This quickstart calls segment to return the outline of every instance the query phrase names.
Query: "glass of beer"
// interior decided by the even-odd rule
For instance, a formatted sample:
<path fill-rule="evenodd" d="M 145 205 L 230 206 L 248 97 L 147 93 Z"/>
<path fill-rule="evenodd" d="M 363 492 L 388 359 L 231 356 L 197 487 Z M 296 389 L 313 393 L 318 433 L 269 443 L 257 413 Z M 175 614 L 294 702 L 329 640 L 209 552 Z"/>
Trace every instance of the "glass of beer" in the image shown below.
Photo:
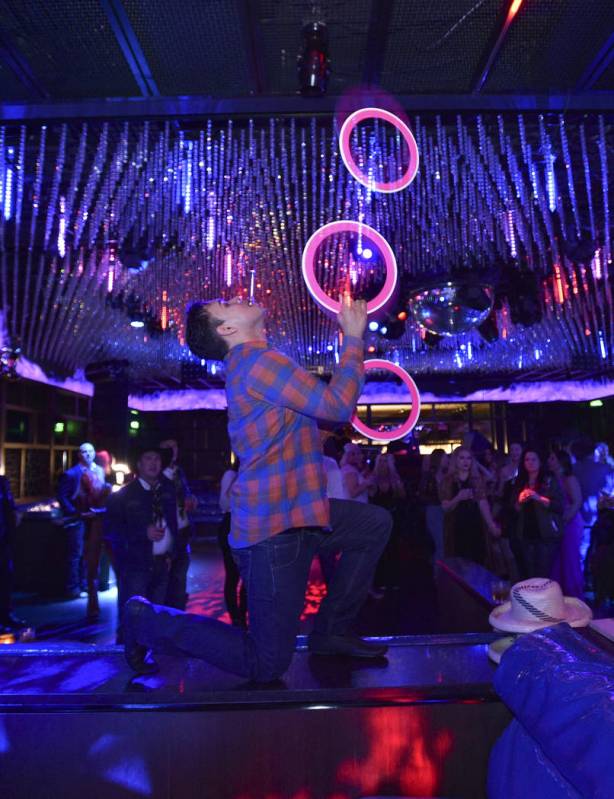
<path fill-rule="evenodd" d="M 511 585 L 508 580 L 501 579 L 491 582 L 491 593 L 493 602 L 498 605 L 502 604 L 509 599 Z"/>

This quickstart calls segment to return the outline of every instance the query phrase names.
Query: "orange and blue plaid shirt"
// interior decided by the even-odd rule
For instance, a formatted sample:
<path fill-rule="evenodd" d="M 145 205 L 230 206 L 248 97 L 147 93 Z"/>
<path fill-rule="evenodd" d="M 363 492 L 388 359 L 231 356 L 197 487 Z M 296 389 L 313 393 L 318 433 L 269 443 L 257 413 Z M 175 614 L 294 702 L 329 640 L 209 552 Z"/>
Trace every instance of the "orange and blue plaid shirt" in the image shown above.
<path fill-rule="evenodd" d="M 285 355 L 272 349 L 264 342 L 248 342 L 234 346 L 226 357 L 227 370 L 228 428 L 232 448 L 240 459 L 240 470 L 231 492 L 231 525 L 230 544 L 236 548 L 251 546 L 290 528 L 315 526 L 326 527 L 329 523 L 329 511 L 320 437 L 316 420 L 346 422 L 352 415 L 362 387 L 364 372 L 362 339 L 345 337 L 338 366 L 328 384 L 306 371 Z"/>

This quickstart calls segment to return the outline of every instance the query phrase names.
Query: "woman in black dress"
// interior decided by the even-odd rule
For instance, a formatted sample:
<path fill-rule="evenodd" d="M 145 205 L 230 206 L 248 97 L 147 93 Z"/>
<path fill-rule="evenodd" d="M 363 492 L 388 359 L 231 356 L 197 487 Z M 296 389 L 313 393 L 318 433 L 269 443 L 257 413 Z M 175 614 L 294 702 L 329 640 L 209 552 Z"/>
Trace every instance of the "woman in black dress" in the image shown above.
<path fill-rule="evenodd" d="M 487 535 L 497 538 L 501 535 L 499 528 L 493 519 L 483 483 L 480 479 L 474 457 L 470 450 L 461 446 L 452 453 L 448 472 L 441 485 L 441 503 L 445 514 L 444 525 L 444 552 L 446 557 L 463 557 L 482 565 L 486 563 L 489 550 Z"/>

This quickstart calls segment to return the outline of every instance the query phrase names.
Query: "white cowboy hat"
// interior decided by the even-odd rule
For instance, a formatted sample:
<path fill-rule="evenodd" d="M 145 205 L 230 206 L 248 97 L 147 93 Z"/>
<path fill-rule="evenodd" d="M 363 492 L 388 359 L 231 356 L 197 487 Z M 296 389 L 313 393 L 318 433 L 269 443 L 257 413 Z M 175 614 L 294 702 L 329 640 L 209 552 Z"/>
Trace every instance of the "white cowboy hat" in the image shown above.
<path fill-rule="evenodd" d="M 592 618 L 592 611 L 585 603 L 575 597 L 564 597 L 559 584 L 555 581 L 544 578 L 532 578 L 515 584 L 510 591 L 511 600 L 495 608 L 489 616 L 489 622 L 495 629 L 507 632 L 522 633 L 529 632 L 564 622 L 574 627 L 586 626 Z"/>

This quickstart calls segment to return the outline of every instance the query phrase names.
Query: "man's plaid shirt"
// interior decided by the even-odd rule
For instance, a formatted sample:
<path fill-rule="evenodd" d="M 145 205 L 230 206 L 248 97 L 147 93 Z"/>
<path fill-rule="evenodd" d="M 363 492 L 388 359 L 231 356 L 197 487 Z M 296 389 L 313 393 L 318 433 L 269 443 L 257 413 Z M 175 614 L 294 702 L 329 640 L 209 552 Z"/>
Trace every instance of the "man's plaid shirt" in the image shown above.
<path fill-rule="evenodd" d="M 328 385 L 264 342 L 249 342 L 233 346 L 226 359 L 227 369 L 228 429 L 233 450 L 240 459 L 240 471 L 231 493 L 231 545 L 237 548 L 251 546 L 289 528 L 308 526 L 326 527 L 329 523 L 329 511 L 320 437 L 316 420 L 347 422 L 351 417 L 361 390 L 364 373 L 362 339 L 345 337 L 339 363 Z"/>

